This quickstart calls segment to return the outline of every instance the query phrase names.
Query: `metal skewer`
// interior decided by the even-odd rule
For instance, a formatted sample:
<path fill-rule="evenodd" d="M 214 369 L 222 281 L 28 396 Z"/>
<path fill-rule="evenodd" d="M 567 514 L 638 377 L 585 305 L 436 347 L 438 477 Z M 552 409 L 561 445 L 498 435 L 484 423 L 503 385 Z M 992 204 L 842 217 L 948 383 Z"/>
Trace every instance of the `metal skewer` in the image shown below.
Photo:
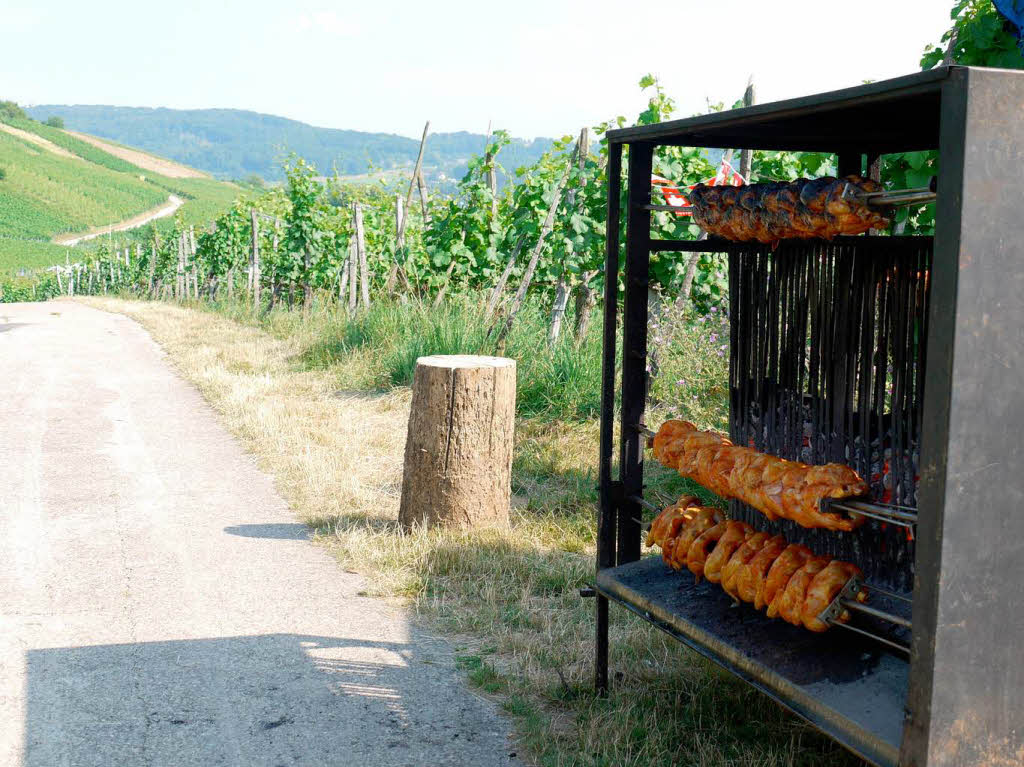
<path fill-rule="evenodd" d="M 872 207 L 892 207 L 931 203 L 936 200 L 937 178 L 933 176 L 928 186 L 902 190 L 885 190 L 865 193 L 854 191 L 849 184 L 843 190 L 843 198 L 862 201 Z"/>
<path fill-rule="evenodd" d="M 917 515 L 916 510 L 904 507 L 858 500 L 836 499 L 825 499 L 822 503 L 822 510 L 828 512 L 840 511 L 849 514 L 857 514 L 900 526 L 913 529 L 917 523 Z"/>
<path fill-rule="evenodd" d="M 910 655 L 910 647 L 881 636 L 877 635 L 853 625 L 846 623 L 836 623 L 831 625 L 833 625 L 856 633 L 869 638 L 875 641 L 880 642 L 892 648 Z"/>
<path fill-rule="evenodd" d="M 842 599 L 839 603 L 845 608 L 851 610 L 888 622 L 907 628 L 912 628 L 911 621 L 899 616 L 876 609 L 855 600 Z"/>

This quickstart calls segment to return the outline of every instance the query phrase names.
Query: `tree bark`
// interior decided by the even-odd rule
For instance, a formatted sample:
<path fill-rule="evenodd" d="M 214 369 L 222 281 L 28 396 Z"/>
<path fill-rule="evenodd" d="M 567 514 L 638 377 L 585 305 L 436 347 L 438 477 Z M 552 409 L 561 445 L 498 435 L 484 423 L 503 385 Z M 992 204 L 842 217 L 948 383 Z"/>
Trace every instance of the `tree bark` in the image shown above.
<path fill-rule="evenodd" d="M 516 362 L 506 358 L 456 355 L 424 357 L 417 360 L 407 438 L 399 522 L 407 529 L 417 525 L 466 527 L 483 524 L 507 524 L 511 490 L 510 483 L 515 414 Z"/>

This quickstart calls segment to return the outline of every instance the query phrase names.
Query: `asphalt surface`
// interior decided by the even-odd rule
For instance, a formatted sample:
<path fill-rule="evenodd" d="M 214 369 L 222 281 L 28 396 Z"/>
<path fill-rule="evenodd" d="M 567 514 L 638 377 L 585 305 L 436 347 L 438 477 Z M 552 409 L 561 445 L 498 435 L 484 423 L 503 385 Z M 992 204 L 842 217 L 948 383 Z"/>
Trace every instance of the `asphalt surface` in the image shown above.
<path fill-rule="evenodd" d="M 358 595 L 362 583 L 309 541 L 267 477 L 220 424 L 202 397 L 171 370 L 159 348 L 135 322 L 62 300 L 43 304 L 0 305 L 0 679 L 0 764 L 4 767 L 246 765 L 516 765 L 506 723 L 490 703 L 468 692 L 454 669 L 451 646 L 411 628 L 401 610 Z"/>

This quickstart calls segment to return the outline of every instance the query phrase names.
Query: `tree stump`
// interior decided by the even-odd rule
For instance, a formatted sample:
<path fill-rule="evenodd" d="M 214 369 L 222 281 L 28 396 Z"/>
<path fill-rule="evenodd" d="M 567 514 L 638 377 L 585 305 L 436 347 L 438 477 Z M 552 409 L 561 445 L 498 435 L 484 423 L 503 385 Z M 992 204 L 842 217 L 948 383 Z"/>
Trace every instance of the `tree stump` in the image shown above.
<path fill-rule="evenodd" d="M 516 365 L 514 360 L 498 357 L 458 355 L 418 358 L 415 373 L 406 447 L 399 522 L 407 529 L 416 524 L 458 526 L 507 523 L 511 490 L 510 483 L 515 413 Z"/>

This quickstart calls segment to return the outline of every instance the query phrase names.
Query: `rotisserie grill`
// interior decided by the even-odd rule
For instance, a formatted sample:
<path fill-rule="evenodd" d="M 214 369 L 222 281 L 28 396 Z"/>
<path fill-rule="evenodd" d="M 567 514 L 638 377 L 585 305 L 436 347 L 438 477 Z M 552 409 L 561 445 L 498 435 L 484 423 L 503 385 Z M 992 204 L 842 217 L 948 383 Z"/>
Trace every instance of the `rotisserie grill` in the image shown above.
<path fill-rule="evenodd" d="M 831 93 L 669 122 L 609 131 L 608 206 L 596 594 L 596 685 L 608 687 L 608 609 L 614 601 L 764 692 L 865 759 L 878 765 L 912 767 L 1019 764 L 1024 754 L 1024 611 L 1016 609 L 1024 576 L 1024 446 L 1018 438 L 1024 419 L 1024 218 L 1019 212 L 1024 156 L 1024 73 L 953 66 Z M 669 422 L 658 440 L 647 426 L 649 282 L 651 254 L 725 253 L 729 272 L 729 436 Z M 697 187 L 691 197 L 696 222 L 710 235 L 706 240 L 665 240 L 652 237 L 652 212 L 673 209 L 651 199 L 652 158 L 661 146 L 808 151 L 835 155 L 836 177 L 735 188 Z M 727 511 L 645 497 L 645 453 L 731 500 Z M 939 175 L 927 188 L 882 189 L 879 171 L 889 154 L 935 150 Z M 934 204 L 935 231 L 906 236 L 884 228 L 895 206 Z M 622 161 L 628 155 L 624 246 L 620 246 Z M 661 556 L 642 557 L 643 528 L 650 521 L 648 544 L 661 547 Z"/>

